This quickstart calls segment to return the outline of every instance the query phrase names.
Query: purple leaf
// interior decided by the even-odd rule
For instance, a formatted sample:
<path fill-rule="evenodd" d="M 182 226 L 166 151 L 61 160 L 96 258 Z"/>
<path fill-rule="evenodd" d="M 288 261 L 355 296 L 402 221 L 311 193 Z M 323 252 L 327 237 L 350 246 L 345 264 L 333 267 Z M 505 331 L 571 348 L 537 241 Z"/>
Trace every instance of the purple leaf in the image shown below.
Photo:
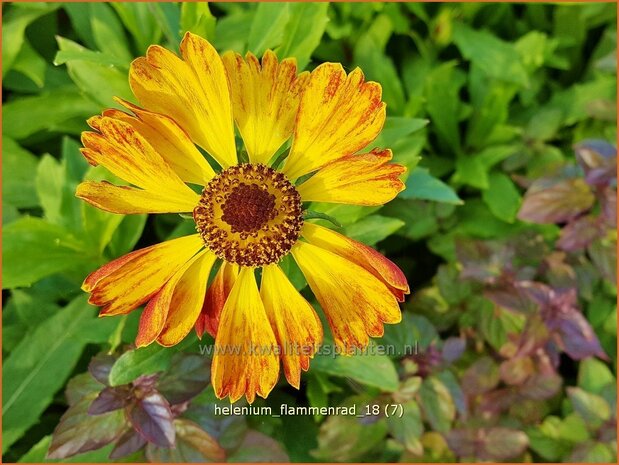
<path fill-rule="evenodd" d="M 151 392 L 144 397 L 138 400 L 133 406 L 129 407 L 128 416 L 135 429 L 148 441 L 162 447 L 173 447 L 175 442 L 175 431 L 173 423 L 173 418 L 169 404 L 165 398 L 158 392 Z"/>
<path fill-rule="evenodd" d="M 174 422 L 177 440 L 175 449 L 165 449 L 157 448 L 150 444 L 147 450 L 147 455 L 151 460 L 156 458 L 160 461 L 189 462 L 221 462 L 225 460 L 226 456 L 226 452 L 217 442 L 214 438 L 201 428 L 198 424 L 186 419 L 176 419 Z"/>
<path fill-rule="evenodd" d="M 496 364 L 491 358 L 486 356 L 481 358 L 472 364 L 465 372 L 462 377 L 462 388 L 467 394 L 472 395 L 482 394 L 495 388 L 499 382 L 499 370 Z"/>
<path fill-rule="evenodd" d="M 88 369 L 90 373 L 96 380 L 105 385 L 109 385 L 109 374 L 114 363 L 116 359 L 114 356 L 104 353 L 100 353 L 91 359 Z"/>
<path fill-rule="evenodd" d="M 450 337 L 444 342 L 442 350 L 442 357 L 445 362 L 451 363 L 459 359 L 462 355 L 466 347 L 466 342 L 464 338 Z"/>
<path fill-rule="evenodd" d="M 552 179 L 542 178 L 534 182 L 525 194 L 521 208 L 518 214 L 518 219 L 535 223 L 546 224 L 562 223 L 570 220 L 590 209 L 594 202 L 595 198 L 589 186 L 580 178 L 574 178 L 557 181 Z"/>
<path fill-rule="evenodd" d="M 93 399 L 96 395 L 104 386 L 92 377 L 90 373 L 82 373 L 72 378 L 67 384 L 65 394 L 70 407 L 80 401 L 84 396 L 91 395 Z"/>
<path fill-rule="evenodd" d="M 91 415 L 97 415 L 123 408 L 127 403 L 130 393 L 129 389 L 125 387 L 115 388 L 107 387 L 102 390 L 89 407 L 88 412 Z"/>
<path fill-rule="evenodd" d="M 600 202 L 602 207 L 602 218 L 605 223 L 611 228 L 617 228 L 617 192 L 615 188 L 607 187 L 600 198 Z"/>
<path fill-rule="evenodd" d="M 538 307 L 531 299 L 526 290 L 522 288 L 522 282 L 516 281 L 512 278 L 505 276 L 493 285 L 487 287 L 484 291 L 484 296 L 493 302 L 498 306 L 512 311 L 530 314 Z"/>
<path fill-rule="evenodd" d="M 504 361 L 500 366 L 500 375 L 502 380 L 509 385 L 518 385 L 522 383 L 534 373 L 534 365 L 531 357 L 524 357 L 515 357 Z"/>
<path fill-rule="evenodd" d="M 598 218 L 587 215 L 572 221 L 565 226 L 561 231 L 560 237 L 557 243 L 558 248 L 568 251 L 575 251 L 584 249 L 593 241 L 604 233 L 604 227 Z"/>
<path fill-rule="evenodd" d="M 146 440 L 138 433 L 131 428 L 130 428 L 117 440 L 114 448 L 108 458 L 115 460 L 131 454 L 139 450 L 147 444 Z"/>
<path fill-rule="evenodd" d="M 604 186 L 609 184 L 612 180 L 616 178 L 617 164 L 617 152 L 616 147 L 602 140 L 587 140 L 580 143 L 575 146 L 576 155 L 579 163 L 585 172 L 585 178 L 586 182 L 593 186 Z"/>
<path fill-rule="evenodd" d="M 467 429 L 458 429 L 450 431 L 445 437 L 449 446 L 459 457 L 467 459 L 472 458 L 484 461 L 503 460 L 519 456 L 524 452 L 528 445 L 528 438 L 525 433 L 514 429 L 499 427 L 491 428 Z"/>
<path fill-rule="evenodd" d="M 179 353 L 174 356 L 172 360 L 170 369 L 161 376 L 157 385 L 157 389 L 164 395 L 171 405 L 183 403 L 193 398 L 206 388 L 210 380 L 210 367 L 209 360 L 199 355 L 191 354 L 183 354 Z"/>
<path fill-rule="evenodd" d="M 570 357 L 576 360 L 580 360 L 592 356 L 597 356 L 605 360 L 609 360 L 601 346 L 599 340 L 590 325 L 581 312 L 574 308 L 570 308 L 565 311 L 558 313 L 555 317 L 553 323 L 558 329 L 563 348 Z"/>
<path fill-rule="evenodd" d="M 522 385 L 521 390 L 523 394 L 527 399 L 538 400 L 545 400 L 554 396 L 559 390 L 562 384 L 562 378 L 557 373 L 543 371 L 532 376 Z"/>
<path fill-rule="evenodd" d="M 110 443 L 120 436 L 127 426 L 124 414 L 121 410 L 95 416 L 88 415 L 88 409 L 96 395 L 92 394 L 82 398 L 79 402 L 71 406 L 62 417 L 53 434 L 51 444 L 48 451 L 47 458 L 52 459 L 63 459 L 81 453 L 101 448 Z"/>

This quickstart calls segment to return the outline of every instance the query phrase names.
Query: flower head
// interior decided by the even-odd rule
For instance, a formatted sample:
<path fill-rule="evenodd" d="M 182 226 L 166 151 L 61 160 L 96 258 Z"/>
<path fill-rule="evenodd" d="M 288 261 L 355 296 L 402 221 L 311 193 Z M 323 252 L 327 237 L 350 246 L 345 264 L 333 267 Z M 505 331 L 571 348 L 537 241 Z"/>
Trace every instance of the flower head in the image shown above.
<path fill-rule="evenodd" d="M 357 154 L 377 137 L 386 117 L 379 84 L 365 81 L 359 68 L 347 74 L 339 64 L 324 63 L 311 72 L 297 73 L 295 59 L 279 60 L 268 50 L 260 62 L 255 56 L 227 53 L 220 57 L 206 40 L 187 32 L 180 46 L 181 57 L 159 46 L 151 46 L 146 55 L 132 62 L 129 81 L 140 106 L 118 99 L 127 111 L 110 109 L 88 120 L 93 132 L 84 132 L 82 152 L 91 164 L 101 164 L 129 185 L 87 181 L 78 186 L 77 196 L 102 209 L 117 213 L 192 213 L 197 233 L 131 252 L 91 273 L 82 284 L 92 303 L 101 307 L 101 316 L 125 314 L 144 304 L 136 340 L 138 348 L 156 342 L 167 347 L 179 343 L 194 327 L 200 337 L 207 331 L 216 339 L 211 378 L 217 395 L 234 401 L 245 395 L 251 403 L 257 394 L 265 398 L 278 380 L 280 359 L 288 382 L 299 388 L 301 370 L 306 370 L 323 336 L 322 323 L 311 305 L 297 291 L 278 263 L 289 253 L 300 268 L 327 318 L 336 344 L 347 352 L 367 345 L 370 337 L 382 336 L 384 323 L 398 323 L 401 318 L 398 302 L 410 291 L 405 278 L 396 265 L 371 248 L 303 218 L 304 202 L 318 201 L 360 205 L 383 205 L 404 188 L 398 177 L 405 168 L 392 162 L 390 149 Z M 235 122 L 248 160 L 241 163 L 235 140 Z"/>

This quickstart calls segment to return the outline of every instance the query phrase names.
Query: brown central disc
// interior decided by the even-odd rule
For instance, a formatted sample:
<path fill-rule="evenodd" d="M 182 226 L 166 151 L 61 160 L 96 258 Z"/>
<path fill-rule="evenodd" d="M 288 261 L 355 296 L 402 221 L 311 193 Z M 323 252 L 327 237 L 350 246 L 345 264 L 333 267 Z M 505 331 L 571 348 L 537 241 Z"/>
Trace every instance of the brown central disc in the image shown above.
<path fill-rule="evenodd" d="M 240 184 L 233 189 L 222 207 L 223 212 L 222 219 L 231 226 L 232 232 L 252 232 L 257 231 L 270 220 L 274 219 L 277 214 L 275 207 L 276 196 L 254 184 Z"/>
<path fill-rule="evenodd" d="M 199 202 L 193 213 L 196 226 L 206 245 L 210 249 L 221 259 L 244 266 L 256 267 L 279 262 L 290 250 L 299 237 L 303 222 L 301 198 L 298 192 L 285 175 L 261 164 L 241 164 L 226 169 L 212 179 L 204 189 Z"/>

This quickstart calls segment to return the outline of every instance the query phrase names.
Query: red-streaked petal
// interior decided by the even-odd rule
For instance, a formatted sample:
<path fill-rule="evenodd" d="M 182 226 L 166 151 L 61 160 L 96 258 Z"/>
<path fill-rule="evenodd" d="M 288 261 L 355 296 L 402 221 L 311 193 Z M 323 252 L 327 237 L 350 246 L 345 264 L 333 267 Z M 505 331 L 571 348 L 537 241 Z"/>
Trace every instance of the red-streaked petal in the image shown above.
<path fill-rule="evenodd" d="M 249 52 L 244 59 L 238 54 L 231 51 L 221 56 L 230 82 L 234 117 L 242 137 L 251 162 L 267 164 L 283 143 L 291 137 L 302 91 L 309 76 L 307 72 L 297 76 L 297 67 L 295 58 L 285 59 L 278 63 L 277 56 L 270 49 L 264 55 L 261 62 Z"/>
<path fill-rule="evenodd" d="M 405 166 L 387 163 L 392 157 L 392 150 L 374 150 L 366 154 L 346 156 L 325 166 L 298 187 L 298 191 L 304 201 L 310 201 L 340 203 L 358 205 L 382 205 L 395 198 L 397 194 L 405 188 L 404 184 L 398 177 L 406 170 Z"/>
<path fill-rule="evenodd" d="M 122 214 L 157 213 L 174 213 L 191 212 L 198 203 L 200 197 L 196 194 L 180 198 L 172 198 L 162 193 L 143 190 L 127 186 L 117 186 L 105 181 L 100 182 L 86 181 L 78 185 L 75 195 L 96 207 L 109 212 Z"/>
<path fill-rule="evenodd" d="M 299 293 L 290 282 L 279 266 L 275 264 L 263 268 L 260 293 L 265 307 L 266 312 L 280 347 L 281 357 L 286 378 L 291 385 L 299 389 L 300 385 L 301 370 L 308 371 L 310 361 L 322 340 L 323 334 L 321 321 L 312 307 Z"/>
<path fill-rule="evenodd" d="M 195 142 L 207 151 L 225 168 L 237 162 L 231 102 L 226 73 L 221 59 L 217 52 L 208 41 L 188 32 L 179 46 L 183 59 L 162 47 L 154 45 L 149 48 L 145 57 L 140 57 L 132 62 L 129 75 L 131 88 L 142 106 L 151 111 L 169 116 L 185 130 Z"/>
<path fill-rule="evenodd" d="M 410 292 L 406 277 L 397 265 L 372 248 L 329 229 L 312 223 L 306 222 L 303 227 L 302 236 L 310 243 L 339 255 L 362 267 L 384 282 L 400 302 L 404 302 L 404 296 Z"/>
<path fill-rule="evenodd" d="M 89 303 L 102 307 L 99 315 L 104 316 L 128 313 L 146 301 L 162 288 L 169 279 L 194 255 L 204 246 L 199 234 L 195 234 L 157 244 L 131 253 L 111 262 L 90 274 L 83 283 L 82 289 L 90 294 Z"/>
<path fill-rule="evenodd" d="M 238 266 L 234 264 L 224 261 L 221 266 L 206 293 L 202 310 L 196 324 L 196 334 L 201 338 L 206 331 L 215 338 L 221 313 L 238 275 Z"/>
<path fill-rule="evenodd" d="M 285 174 L 292 179 L 296 179 L 342 157 L 354 154 L 374 140 L 382 129 L 386 116 L 381 87 L 378 83 L 365 81 L 363 73 L 357 68 L 347 75 L 340 64 L 324 63 L 312 71 L 301 100 L 295 126 L 292 146 L 284 168 Z"/>
<path fill-rule="evenodd" d="M 162 330 L 157 339 L 158 343 L 164 346 L 172 346 L 184 339 L 194 326 L 202 308 L 209 274 L 216 257 L 212 252 L 205 252 L 186 271 L 175 286 L 170 302 L 166 320 Z"/>
<path fill-rule="evenodd" d="M 242 267 L 238 277 L 223 309 L 215 343 L 215 353 L 211 368 L 211 379 L 216 395 L 219 399 L 229 396 L 231 402 L 235 402 L 244 395 L 249 403 L 253 403 L 257 394 L 265 399 L 276 383 L 279 375 L 279 358 L 276 350 L 277 342 L 267 317 L 257 286 L 253 268 Z"/>
<path fill-rule="evenodd" d="M 401 313 L 396 299 L 384 283 L 360 266 L 332 252 L 299 240 L 292 249 L 293 256 L 307 280 L 309 285 L 328 318 L 335 342 L 346 354 L 360 348 L 365 348 L 369 341 L 368 336 L 379 337 L 384 333 L 383 323 L 397 323 L 401 321 Z"/>

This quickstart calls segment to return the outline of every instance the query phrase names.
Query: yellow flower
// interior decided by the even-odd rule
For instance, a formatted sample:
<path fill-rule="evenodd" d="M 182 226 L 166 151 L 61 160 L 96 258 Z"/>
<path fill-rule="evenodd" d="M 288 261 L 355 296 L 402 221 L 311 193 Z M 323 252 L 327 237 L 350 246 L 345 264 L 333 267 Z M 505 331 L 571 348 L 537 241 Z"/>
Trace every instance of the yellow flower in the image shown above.
<path fill-rule="evenodd" d="M 346 352 L 367 346 L 369 338 L 383 335 L 383 323 L 398 323 L 401 317 L 398 303 L 409 291 L 405 277 L 396 265 L 371 248 L 303 218 L 303 202 L 315 201 L 378 206 L 394 198 L 404 187 L 398 177 L 405 167 L 389 163 L 392 155 L 389 149 L 356 154 L 376 138 L 386 119 L 380 84 L 365 81 L 359 68 L 347 74 L 339 64 L 326 63 L 297 76 L 295 59 L 279 60 L 268 50 L 260 62 L 255 56 L 227 53 L 220 57 L 209 42 L 188 32 L 180 45 L 181 57 L 157 45 L 131 64 L 130 85 L 141 107 L 118 100 L 128 111 L 108 110 L 88 121 L 95 132 L 84 132 L 82 152 L 91 164 L 100 164 L 132 186 L 87 181 L 78 186 L 77 196 L 104 210 L 117 213 L 192 213 L 198 233 L 134 251 L 92 272 L 83 283 L 83 290 L 90 293 L 90 302 L 101 307 L 101 316 L 125 314 L 144 304 L 135 345 L 141 348 L 155 341 L 166 347 L 179 343 L 194 327 L 200 337 L 205 331 L 216 337 L 211 379 L 217 396 L 235 401 L 244 395 L 251 403 L 257 394 L 265 398 L 278 381 L 280 358 L 288 383 L 299 388 L 301 370 L 306 370 L 323 336 L 321 321 L 310 304 L 300 295 L 277 263 L 291 253 L 326 315 L 336 344 Z M 235 142 L 234 121 L 243 142 L 250 163 L 239 163 Z M 291 137 L 290 150 L 281 167 L 276 154 Z M 216 172 L 197 147 L 201 147 L 222 169 Z M 216 262 L 221 265 L 207 290 L 207 282 Z M 200 196 L 188 184 L 204 186 Z M 260 288 L 254 273 L 261 268 Z"/>

